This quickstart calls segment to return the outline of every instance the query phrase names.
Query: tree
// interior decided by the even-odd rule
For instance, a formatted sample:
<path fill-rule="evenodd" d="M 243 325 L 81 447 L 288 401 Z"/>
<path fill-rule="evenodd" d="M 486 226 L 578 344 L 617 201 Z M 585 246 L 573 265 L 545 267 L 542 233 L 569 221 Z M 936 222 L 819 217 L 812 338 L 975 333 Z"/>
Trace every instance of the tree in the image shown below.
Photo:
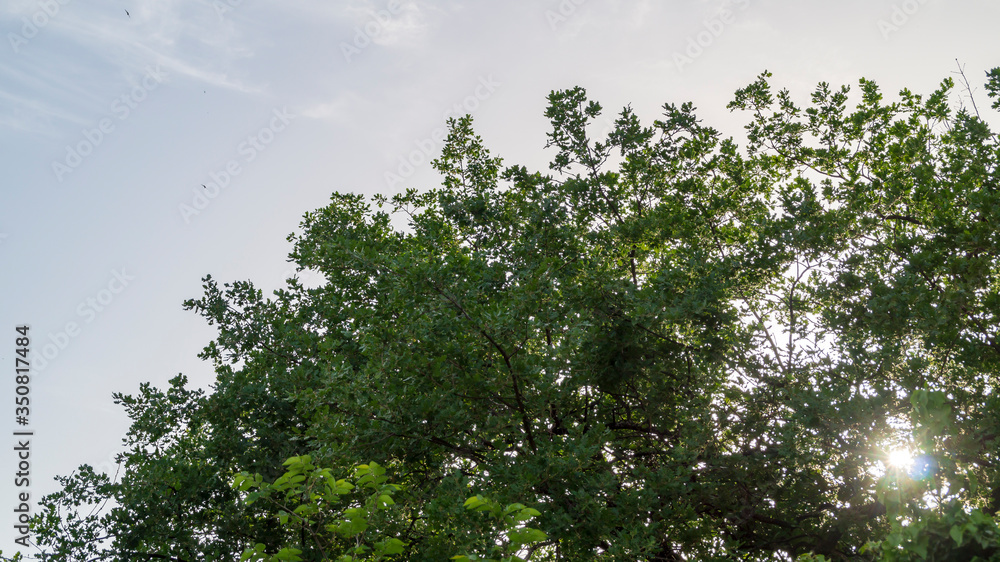
<path fill-rule="evenodd" d="M 443 178 L 441 188 L 372 199 L 337 192 L 327 207 L 305 215 L 290 257 L 300 269 L 322 273 L 323 284 L 307 288 L 295 278 L 268 300 L 247 281 L 221 285 L 206 276 L 204 297 L 184 303 L 220 329 L 202 356 L 214 362 L 219 377 L 211 395 L 186 389 L 183 376 L 165 393 L 144 386 L 138 398 L 116 395 L 134 419 L 121 483 L 83 468 L 46 500 L 34 528 L 40 544 L 60 559 L 236 560 L 247 548 L 261 557 L 293 552 L 304 560 L 333 559 L 347 509 L 361 510 L 370 495 L 336 508 L 333 475 L 351 475 L 358 466 L 381 466 L 392 485 L 392 509 L 364 511 L 366 556 L 393 539 L 392 554 L 411 561 L 516 555 L 533 560 L 807 560 L 1000 559 L 995 517 L 1000 509 L 1000 406 L 996 394 L 1000 356 L 998 138 L 975 112 L 955 108 L 952 79 L 925 98 L 903 89 L 898 101 L 885 103 L 875 82 L 860 80 L 860 99 L 822 82 L 804 108 L 785 90 L 773 92 L 766 72 L 736 95 L 729 108 L 749 114 L 746 149 L 697 120 L 692 104 L 664 105 L 662 118 L 644 126 L 627 106 L 604 140 L 589 137 L 602 108 L 579 87 L 549 95 L 551 174 L 504 165 L 483 146 L 468 117 L 452 120 L 446 146 L 434 165 Z M 101 515 L 78 517 L 72 507 L 111 499 L 115 504 Z M 988 73 L 987 92 L 1000 109 L 1000 68 Z M 907 450 L 918 460 L 909 468 L 888 463 L 893 450 Z M 470 517 L 468 506 L 487 505 L 494 518 Z M 539 535 L 515 526 L 533 516 Z M 503 553 L 504 536 L 526 539 Z M 255 500 L 290 492 L 281 502 Z"/>

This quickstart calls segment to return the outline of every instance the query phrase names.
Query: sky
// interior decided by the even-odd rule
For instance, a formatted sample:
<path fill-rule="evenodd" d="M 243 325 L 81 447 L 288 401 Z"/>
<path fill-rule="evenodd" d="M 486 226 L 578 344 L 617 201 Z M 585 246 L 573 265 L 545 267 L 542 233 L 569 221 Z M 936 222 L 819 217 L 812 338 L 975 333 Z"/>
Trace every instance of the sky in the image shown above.
<path fill-rule="evenodd" d="M 216 334 L 196 313 L 182 309 L 183 300 L 200 297 L 205 274 L 221 281 L 251 280 L 268 295 L 294 273 L 287 236 L 297 231 L 303 213 L 326 206 L 333 191 L 391 195 L 409 188 L 430 189 L 440 181 L 428 162 L 439 155 L 447 119 L 469 113 L 489 149 L 506 163 L 544 172 L 553 153 L 546 149 L 546 97 L 551 91 L 581 86 L 605 108 L 597 129 L 628 104 L 646 125 L 661 116 L 663 103 L 693 102 L 705 123 L 738 140 L 748 117 L 725 109 L 733 94 L 766 70 L 802 104 L 819 82 L 856 87 L 861 77 L 876 81 L 890 100 L 904 87 L 926 95 L 963 65 L 984 118 L 996 120 L 983 91 L 984 72 L 1000 64 L 1000 3 L 983 0 L 844 0 L 840 2 L 756 0 L 482 0 L 327 0 L 3 0 L 0 11 L 0 357 L 7 374 L 0 378 L 0 426 L 9 432 L 0 451 L 0 549 L 13 552 L 20 493 L 27 493 L 32 514 L 42 496 L 60 489 L 54 479 L 85 463 L 112 473 L 129 420 L 111 393 L 135 394 L 143 381 L 163 388 L 179 372 L 206 389 L 215 378 L 210 364 L 196 357 Z M 15 373 L 20 326 L 28 326 L 29 382 L 19 391 Z M 27 424 L 18 424 L 15 398 L 28 396 Z M 20 456 L 28 455 L 27 483 L 18 486 Z"/>

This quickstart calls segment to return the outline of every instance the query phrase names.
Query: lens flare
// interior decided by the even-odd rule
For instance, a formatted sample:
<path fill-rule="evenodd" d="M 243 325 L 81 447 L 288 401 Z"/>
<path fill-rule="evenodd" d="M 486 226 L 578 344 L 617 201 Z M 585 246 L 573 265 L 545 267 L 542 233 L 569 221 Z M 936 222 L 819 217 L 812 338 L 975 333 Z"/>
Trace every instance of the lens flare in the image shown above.
<path fill-rule="evenodd" d="M 918 481 L 932 477 L 937 471 L 938 464 L 934 457 L 926 454 L 922 454 L 914 458 L 909 472 L 910 476 Z"/>

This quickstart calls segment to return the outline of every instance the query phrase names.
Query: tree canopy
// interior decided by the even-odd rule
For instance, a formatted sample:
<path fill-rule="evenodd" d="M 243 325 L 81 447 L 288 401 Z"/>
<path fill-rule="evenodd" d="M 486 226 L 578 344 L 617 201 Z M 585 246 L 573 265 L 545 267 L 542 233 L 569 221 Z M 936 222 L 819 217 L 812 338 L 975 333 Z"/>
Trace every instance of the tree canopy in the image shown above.
<path fill-rule="evenodd" d="M 874 81 L 859 80 L 858 94 L 822 82 L 804 103 L 773 87 L 765 72 L 728 104 L 747 118 L 744 148 L 698 119 L 692 104 L 665 104 L 660 118 L 647 125 L 626 106 L 604 138 L 592 137 L 603 108 L 579 87 L 548 95 L 550 171 L 507 165 L 488 151 L 468 117 L 451 120 L 447 143 L 434 165 L 443 181 L 436 189 L 373 197 L 335 192 L 328 206 L 305 215 L 289 256 L 301 271 L 320 273 L 324 282 L 311 287 L 294 278 L 267 299 L 249 280 L 222 284 L 206 276 L 203 296 L 184 303 L 220 330 L 202 354 L 218 374 L 212 392 L 190 389 L 181 375 L 164 391 L 144 384 L 136 396 L 114 395 L 133 420 L 118 480 L 83 466 L 45 499 L 32 531 L 50 560 L 523 560 L 1000 560 L 1000 401 L 996 393 L 1000 370 L 1000 141 L 960 87 L 948 78 L 929 96 L 904 90 L 887 102 Z M 992 109 L 1000 109 L 1000 68 L 986 73 Z"/>

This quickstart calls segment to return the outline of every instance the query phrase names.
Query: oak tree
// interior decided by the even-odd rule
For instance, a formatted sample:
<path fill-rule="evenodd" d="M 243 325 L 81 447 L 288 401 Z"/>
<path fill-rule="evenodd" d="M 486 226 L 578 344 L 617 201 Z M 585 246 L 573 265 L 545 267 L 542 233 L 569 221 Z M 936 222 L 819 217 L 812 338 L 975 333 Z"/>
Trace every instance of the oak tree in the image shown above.
<path fill-rule="evenodd" d="M 137 397 L 115 395 L 133 419 L 119 480 L 83 467 L 46 499 L 33 531 L 51 559 L 153 560 L 324 559 L 444 560 L 455 556 L 542 560 L 999 560 L 996 516 L 1000 508 L 1000 401 L 997 397 L 1000 311 L 1000 141 L 950 78 L 925 97 L 905 90 L 888 102 L 874 82 L 862 78 L 857 89 L 820 84 L 805 103 L 772 86 L 766 73 L 738 92 L 729 107 L 747 117 L 744 147 L 698 120 L 692 104 L 665 104 L 661 118 L 645 124 L 626 106 L 606 136 L 593 138 L 603 108 L 580 88 L 553 92 L 548 100 L 550 171 L 505 165 L 488 151 L 467 117 L 451 121 L 447 143 L 435 164 L 441 187 L 372 198 L 335 192 L 328 206 L 305 215 L 289 258 L 324 281 L 309 286 L 295 278 L 267 299 L 249 281 L 220 284 L 206 276 L 203 296 L 185 303 L 220 331 L 201 355 L 215 365 L 218 380 L 210 393 L 189 389 L 181 376 L 164 392 L 144 385 Z M 986 74 L 992 109 L 1000 108 L 1000 68 Z M 89 514 L 78 506 L 108 502 L 104 510 Z"/>

